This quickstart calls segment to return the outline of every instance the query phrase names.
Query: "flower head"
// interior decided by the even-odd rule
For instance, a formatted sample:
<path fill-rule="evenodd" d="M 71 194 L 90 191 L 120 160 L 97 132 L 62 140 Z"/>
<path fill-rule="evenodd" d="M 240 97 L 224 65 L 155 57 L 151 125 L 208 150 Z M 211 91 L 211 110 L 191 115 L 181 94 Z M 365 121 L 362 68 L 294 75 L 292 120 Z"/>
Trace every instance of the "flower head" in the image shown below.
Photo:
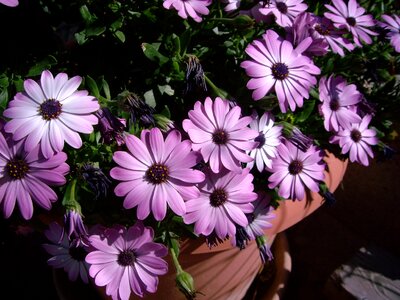
<path fill-rule="evenodd" d="M 189 16 L 197 22 L 202 22 L 202 15 L 208 15 L 210 10 L 206 7 L 212 3 L 212 0 L 164 0 L 163 4 L 164 8 L 169 9 L 173 8 L 178 11 L 178 15 L 186 20 Z"/>
<path fill-rule="evenodd" d="M 133 227 L 127 228 L 121 226 L 113 228 L 106 229 L 103 235 L 91 235 L 89 238 L 91 245 L 94 249 L 86 257 L 86 262 L 90 264 L 89 275 L 95 279 L 96 286 L 106 286 L 106 294 L 111 296 L 114 299 L 128 300 L 132 292 L 142 298 L 146 292 L 154 293 L 157 289 L 158 283 L 158 276 L 166 274 L 168 270 L 168 263 L 161 258 L 167 255 L 168 251 L 164 245 L 153 242 L 154 234 L 152 228 L 144 226 L 141 222 L 137 222 Z"/>
<path fill-rule="evenodd" d="M 332 75 L 327 78 L 325 76 L 320 79 L 319 84 L 319 91 L 320 99 L 322 102 L 320 109 L 324 118 L 324 126 L 327 131 L 337 131 L 341 128 L 348 128 L 353 123 L 358 123 L 361 119 L 350 107 L 355 105 L 361 101 L 362 97 L 361 93 L 357 89 L 357 87 L 353 84 L 348 85 L 342 77 L 335 77 Z"/>
<path fill-rule="evenodd" d="M 307 9 L 309 7 L 301 0 L 272 0 L 262 8 L 259 9 L 260 12 L 265 15 L 273 14 L 276 18 L 276 23 L 283 27 L 292 26 L 294 18 L 299 14 Z"/>
<path fill-rule="evenodd" d="M 201 194 L 199 198 L 190 200 L 186 203 L 187 207 L 187 212 L 184 216 L 184 222 L 187 224 L 195 223 L 194 230 L 196 234 L 211 235 L 214 231 L 220 241 L 224 239 L 228 236 L 233 237 L 236 233 L 236 225 L 245 226 L 249 223 L 244 213 L 253 213 L 253 207 L 251 202 L 257 198 L 257 194 L 253 192 L 253 183 L 252 185 L 253 176 L 249 173 L 249 169 L 243 169 L 242 173 L 237 173 L 224 169 L 220 173 L 216 174 L 210 171 L 206 173 L 206 180 L 198 185 Z"/>
<path fill-rule="evenodd" d="M 64 215 L 64 234 L 66 233 L 67 237 L 71 242 L 71 246 L 73 245 L 78 246 L 82 244 L 88 247 L 87 241 L 88 233 L 85 226 L 83 222 L 81 213 L 73 209 L 69 209 Z"/>
<path fill-rule="evenodd" d="M 10 217 L 17 202 L 20 211 L 24 219 L 30 219 L 33 214 L 33 202 L 45 209 L 50 210 L 53 202 L 57 201 L 57 194 L 48 185 L 60 186 L 66 183 L 65 175 L 69 170 L 69 166 L 65 163 L 67 156 L 64 152 L 60 152 L 48 159 L 44 158 L 39 149 L 39 144 L 30 151 L 25 151 L 24 142 L 22 141 L 16 142 L 12 140 L 11 136 L 0 132 L 0 200 L 5 218 Z"/>
<path fill-rule="evenodd" d="M 390 16 L 386 14 L 382 15 L 382 20 L 383 18 L 384 22 L 378 22 L 378 25 L 388 31 L 386 35 L 387 38 L 390 39 L 390 44 L 394 47 L 395 51 L 400 53 L 400 17 L 397 15 Z"/>
<path fill-rule="evenodd" d="M 269 178 L 269 188 L 274 188 L 279 186 L 278 195 L 286 199 L 301 200 L 305 199 L 305 189 L 307 188 L 315 192 L 319 192 L 319 181 L 324 180 L 324 173 L 325 165 L 322 160 L 322 153 L 314 147 L 310 147 L 305 153 L 289 142 L 284 142 L 278 146 L 278 156 L 273 161 L 272 174 Z"/>
<path fill-rule="evenodd" d="M 254 120 L 250 123 L 250 127 L 260 133 L 254 140 L 259 143 L 256 148 L 250 151 L 250 155 L 254 160 L 254 161 L 247 163 L 247 167 L 251 169 L 256 165 L 259 172 L 263 171 L 265 167 L 270 168 L 272 167 L 272 158 L 276 157 L 277 153 L 276 147 L 280 144 L 280 140 L 282 128 L 282 126 L 274 126 L 274 119 L 271 113 L 266 112 L 259 118 L 257 114 L 253 114 Z"/>
<path fill-rule="evenodd" d="M 368 129 L 368 126 L 371 120 L 371 115 L 367 115 L 363 117 L 360 123 L 354 123 L 348 128 L 340 130 L 336 135 L 331 138 L 330 143 L 338 143 L 342 150 L 342 155 L 350 152 L 349 157 L 351 162 L 357 161 L 359 163 L 367 167 L 369 164 L 368 156 L 372 158 L 374 157 L 373 153 L 370 146 L 378 144 L 378 139 L 376 136 L 376 131 L 372 129 Z"/>
<path fill-rule="evenodd" d="M 98 110 L 95 115 L 98 117 L 99 121 L 98 126 L 99 124 L 99 129 L 101 134 L 102 140 L 105 144 L 111 144 L 114 139 L 118 145 L 122 145 L 124 143 L 123 134 L 125 128 L 125 124 L 121 120 L 114 116 L 108 108 L 105 107 Z"/>
<path fill-rule="evenodd" d="M 302 107 L 304 98 L 308 99 L 310 87 L 316 84 L 316 78 L 313 76 L 320 73 L 320 69 L 314 65 L 310 58 L 299 53 L 294 49 L 292 44 L 288 41 L 281 39 L 277 33 L 271 30 L 267 30 L 262 40 L 256 40 L 246 47 L 246 53 L 253 59 L 242 62 L 241 65 L 246 71 L 247 75 L 252 76 L 247 85 L 248 89 L 254 90 L 252 96 L 254 100 L 258 100 L 265 96 L 274 87 L 278 99 L 281 111 L 285 113 L 289 107 L 293 112 L 297 106 Z"/>
<path fill-rule="evenodd" d="M 370 35 L 376 35 L 378 34 L 367 28 L 375 25 L 372 15 L 365 15 L 365 9 L 360 6 L 359 5 L 356 0 L 349 0 L 347 6 L 343 0 L 332 0 L 334 6 L 326 4 L 325 7 L 332 12 L 323 13 L 325 17 L 333 21 L 336 27 L 342 29 L 346 29 L 352 33 L 355 44 L 360 47 L 362 46 L 360 40 L 364 41 L 367 44 L 371 44 L 372 42 Z"/>
<path fill-rule="evenodd" d="M 189 119 L 183 120 L 183 128 L 188 133 L 192 143 L 193 150 L 200 151 L 205 162 L 209 162 L 213 172 L 217 173 L 224 167 L 232 171 L 241 172 L 241 162 L 249 162 L 254 160 L 244 152 L 247 150 L 252 150 L 258 143 L 252 141 L 258 134 L 258 132 L 246 126 L 251 122 L 252 118 L 249 116 L 240 118 L 241 110 L 240 106 L 229 107 L 229 102 L 218 97 L 213 101 L 208 96 L 205 100 L 204 105 L 198 101 L 195 103 L 194 110 L 189 111 Z"/>
<path fill-rule="evenodd" d="M 190 140 L 181 141 L 181 134 L 176 130 L 171 131 L 164 140 L 161 132 L 157 127 L 150 130 L 143 130 L 140 139 L 132 135 L 126 135 L 126 144 L 129 152 L 119 151 L 114 153 L 113 159 L 119 166 L 112 169 L 110 174 L 112 178 L 123 181 L 117 185 L 114 191 L 117 196 L 125 196 L 124 207 L 129 209 L 137 206 L 137 218 L 143 220 L 152 212 L 156 220 L 163 220 L 167 211 L 167 203 L 176 214 L 181 216 L 186 213 L 185 201 L 199 196 L 199 191 L 193 184 L 204 181 L 204 175 L 201 171 L 190 169 L 199 162 L 199 154 L 191 151 Z"/>
<path fill-rule="evenodd" d="M 53 256 L 46 262 L 54 268 L 63 268 L 68 274 L 69 280 L 76 281 L 80 277 L 84 283 L 88 283 L 88 273 L 89 265 L 84 261 L 87 254 L 87 248 L 82 245 L 78 246 L 71 244 L 66 235 L 63 235 L 63 229 L 57 222 L 53 222 L 45 232 L 46 237 L 53 243 L 51 244 L 44 244 L 43 246 L 46 251 Z"/>
<path fill-rule="evenodd" d="M 44 157 L 49 158 L 55 153 L 62 151 L 64 146 L 64 142 L 75 148 L 80 148 L 83 144 L 78 132 L 89 134 L 93 131 L 93 125 L 97 124 L 98 120 L 96 116 L 91 114 L 99 109 L 99 105 L 93 96 L 88 96 L 88 91 L 76 91 L 81 83 L 82 78 L 78 76 L 69 79 L 66 73 L 60 73 L 54 78 L 50 71 L 46 70 L 42 72 L 40 84 L 30 79 L 24 81 L 25 92 L 16 94 L 13 100 L 9 102 L 8 108 L 4 111 L 3 115 L 11 119 L 5 126 L 4 130 L 13 134 L 13 139 L 17 141 L 26 138 L 25 146 L 25 150 L 29 152 L 40 143 Z"/>
<path fill-rule="evenodd" d="M 273 209 L 270 205 L 271 197 L 267 194 L 263 192 L 259 192 L 257 199 L 253 203 L 254 207 L 254 211 L 251 215 L 247 215 L 249 222 L 248 226 L 245 227 L 248 234 L 251 240 L 255 240 L 259 236 L 263 236 L 265 230 L 272 227 L 270 220 L 274 219 L 275 215 L 272 213 Z"/>

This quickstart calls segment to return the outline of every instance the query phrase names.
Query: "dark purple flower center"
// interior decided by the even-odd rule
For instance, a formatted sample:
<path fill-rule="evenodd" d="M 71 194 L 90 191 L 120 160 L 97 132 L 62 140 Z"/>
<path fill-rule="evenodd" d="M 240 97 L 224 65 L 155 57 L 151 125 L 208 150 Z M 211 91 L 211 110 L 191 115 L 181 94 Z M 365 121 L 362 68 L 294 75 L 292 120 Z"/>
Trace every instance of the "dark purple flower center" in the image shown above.
<path fill-rule="evenodd" d="M 212 140 L 214 143 L 219 145 L 226 144 L 226 143 L 228 140 L 228 134 L 224 131 L 219 129 L 215 131 L 212 136 Z"/>
<path fill-rule="evenodd" d="M 351 132 L 350 136 L 353 141 L 357 143 L 361 140 L 362 136 L 361 132 L 355 129 L 354 128 Z"/>
<path fill-rule="evenodd" d="M 264 135 L 261 131 L 259 134 L 260 135 L 256 137 L 255 140 L 255 141 L 259 143 L 257 147 L 258 149 L 262 148 L 265 144 L 266 140 Z"/>
<path fill-rule="evenodd" d="M 314 27 L 315 30 L 321 35 L 326 36 L 330 34 L 330 32 L 327 27 L 321 24 L 316 24 Z"/>
<path fill-rule="evenodd" d="M 356 19 L 352 17 L 347 17 L 349 18 L 346 18 L 347 23 L 351 26 L 355 26 L 356 24 Z"/>
<path fill-rule="evenodd" d="M 288 10 L 288 8 L 286 4 L 282 2 L 278 2 L 276 5 L 276 7 L 282 14 L 286 14 Z"/>
<path fill-rule="evenodd" d="M 148 181 L 154 184 L 158 184 L 163 183 L 167 181 L 169 177 L 169 172 L 168 168 L 164 165 L 155 163 L 146 171 L 146 177 Z"/>
<path fill-rule="evenodd" d="M 40 105 L 39 112 L 44 120 L 49 120 L 57 118 L 61 113 L 63 111 L 61 110 L 62 104 L 58 101 L 53 99 L 49 99 L 44 102 Z"/>
<path fill-rule="evenodd" d="M 330 108 L 332 111 L 336 111 L 340 108 L 339 101 L 336 99 L 332 99 L 330 103 L 329 102 Z"/>
<path fill-rule="evenodd" d="M 286 79 L 287 78 L 289 74 L 289 70 L 287 65 L 283 63 L 277 63 L 271 66 L 273 67 L 271 68 L 273 76 L 277 79 L 282 80 Z"/>
<path fill-rule="evenodd" d="M 124 266 L 130 266 L 134 264 L 136 260 L 136 256 L 133 250 L 125 250 L 119 254 L 118 257 L 117 261 L 119 265 Z"/>
<path fill-rule="evenodd" d="M 291 175 L 296 175 L 300 173 L 302 171 L 303 167 L 303 163 L 301 161 L 295 160 L 289 164 L 288 170 Z"/>
<path fill-rule="evenodd" d="M 223 205 L 227 200 L 228 196 L 224 189 L 215 189 L 210 196 L 210 202 L 211 206 L 216 207 Z"/>
<path fill-rule="evenodd" d="M 72 258 L 77 261 L 84 261 L 87 254 L 87 253 L 83 247 L 70 247 L 69 249 L 69 253 Z"/>
<path fill-rule="evenodd" d="M 13 159 L 6 164 L 6 170 L 9 175 L 15 179 L 20 179 L 24 178 L 24 177 L 29 170 L 28 164 L 23 160 L 21 159 Z"/>

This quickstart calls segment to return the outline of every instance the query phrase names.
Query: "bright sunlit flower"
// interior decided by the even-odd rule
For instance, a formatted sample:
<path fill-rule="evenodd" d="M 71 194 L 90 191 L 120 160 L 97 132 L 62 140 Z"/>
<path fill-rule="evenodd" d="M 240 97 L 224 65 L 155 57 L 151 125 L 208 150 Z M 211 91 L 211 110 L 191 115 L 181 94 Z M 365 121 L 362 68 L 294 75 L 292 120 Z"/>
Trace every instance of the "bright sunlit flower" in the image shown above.
<path fill-rule="evenodd" d="M 132 292 L 138 296 L 143 297 L 146 292 L 152 293 L 156 292 L 158 284 L 158 276 L 166 274 L 168 270 L 168 263 L 161 258 L 166 256 L 168 252 L 167 248 L 161 244 L 153 242 L 154 232 L 152 228 L 144 226 L 141 222 L 137 222 L 134 226 L 127 228 L 120 226 L 112 228 L 106 229 L 102 235 L 91 235 L 89 239 L 92 247 L 96 250 L 90 252 L 86 257 L 86 262 L 90 264 L 89 275 L 95 279 L 96 286 L 106 286 L 106 294 L 112 297 L 113 300 L 128 300 Z"/>
<path fill-rule="evenodd" d="M 13 134 L 13 139 L 17 141 L 26 137 L 25 150 L 29 152 L 40 143 L 42 152 L 45 158 L 49 158 L 55 153 L 62 151 L 65 142 L 74 148 L 80 148 L 82 145 L 82 140 L 78 132 L 89 134 L 93 131 L 93 125 L 97 124 L 98 120 L 96 116 L 91 114 L 100 108 L 96 99 L 88 94 L 86 90 L 76 91 L 81 83 L 82 78 L 78 76 L 69 79 L 66 73 L 60 73 L 54 78 L 50 71 L 46 70 L 41 74 L 40 84 L 31 79 L 24 80 L 24 86 L 25 92 L 16 94 L 13 100 L 9 102 L 9 106 L 3 113 L 4 116 L 11 119 L 5 126 L 5 131 Z"/>
<path fill-rule="evenodd" d="M 207 236 L 214 232 L 219 239 L 223 240 L 228 236 L 233 237 L 236 233 L 236 226 L 248 226 L 248 221 L 245 214 L 253 212 L 253 205 L 250 203 L 257 198 L 257 194 L 253 192 L 253 183 L 252 185 L 253 175 L 249 174 L 249 169 L 245 168 L 241 173 L 237 173 L 224 169 L 218 175 L 210 171 L 206 173 L 206 180 L 198 185 L 201 193 L 199 198 L 187 201 L 187 212 L 184 216 L 184 220 L 186 224 L 195 224 L 194 229 L 195 233 Z"/>
<path fill-rule="evenodd" d="M 23 141 L 16 142 L 12 140 L 11 136 L 0 132 L 0 202 L 5 218 L 10 217 L 17 203 L 23 219 L 30 219 L 33 214 L 33 202 L 46 210 L 50 210 L 53 202 L 57 200 L 57 194 L 48 185 L 60 186 L 65 184 L 66 180 L 65 176 L 69 170 L 69 166 L 65 163 L 67 156 L 64 152 L 60 152 L 48 159 L 44 158 L 40 152 L 38 145 L 28 152 L 24 150 L 24 145 Z"/>
<path fill-rule="evenodd" d="M 337 131 L 341 128 L 347 128 L 351 126 L 351 123 L 357 123 L 361 121 L 361 119 L 350 107 L 355 105 L 361 101 L 362 97 L 361 93 L 357 89 L 357 87 L 353 84 L 348 85 L 344 79 L 340 76 L 336 77 L 332 75 L 327 78 L 325 76 L 320 79 L 319 86 L 319 93 L 322 104 L 320 107 L 321 112 L 324 117 L 324 126 L 327 131 Z"/>
<path fill-rule="evenodd" d="M 267 30 L 263 36 L 262 40 L 256 40 L 247 46 L 246 53 L 253 59 L 242 62 L 240 66 L 245 69 L 248 76 L 252 77 L 247 84 L 248 89 L 254 90 L 252 96 L 254 100 L 259 100 L 274 88 L 278 98 L 281 111 L 285 113 L 288 107 L 293 111 L 298 107 L 302 107 L 304 98 L 308 99 L 310 88 L 318 82 L 314 76 L 320 74 L 320 69 L 314 65 L 311 59 L 297 52 L 289 41 L 283 40 L 277 33 L 272 30 Z"/>
<path fill-rule="evenodd" d="M 392 45 L 395 50 L 395 51 L 400 53 L 400 17 L 397 15 L 390 16 L 386 14 L 382 15 L 382 20 L 383 18 L 384 22 L 378 22 L 378 25 L 383 28 L 387 30 L 388 32 L 386 36 L 390 40 L 390 44 Z"/>
<path fill-rule="evenodd" d="M 305 153 L 289 142 L 283 142 L 278 147 L 278 156 L 273 161 L 272 174 L 269 178 L 269 188 L 273 189 L 279 185 L 278 195 L 286 199 L 301 200 L 305 199 L 305 190 L 307 188 L 315 192 L 319 192 L 319 181 L 323 181 L 324 177 L 325 164 L 322 160 L 323 154 L 315 147 L 310 147 Z"/>
<path fill-rule="evenodd" d="M 238 105 L 230 108 L 229 102 L 218 97 L 213 101 L 208 97 L 204 100 L 204 105 L 198 101 L 195 104 L 194 109 L 189 111 L 189 119 L 183 120 L 183 128 L 188 133 L 192 143 L 193 150 L 200 151 L 205 162 L 209 162 L 211 168 L 213 172 L 217 173 L 224 167 L 232 171 L 241 172 L 241 162 L 249 162 L 253 160 L 245 151 L 254 149 L 258 143 L 251 141 L 258 136 L 258 132 L 246 126 L 252 121 L 251 116 L 241 117 L 241 109 Z"/>
<path fill-rule="evenodd" d="M 371 147 L 371 145 L 378 145 L 378 139 L 376 136 L 376 131 L 372 129 L 367 129 L 372 117 L 369 114 L 363 117 L 360 123 L 355 123 L 349 128 L 341 130 L 334 136 L 330 140 L 331 143 L 338 143 L 342 150 L 342 154 L 345 154 L 349 152 L 349 157 L 351 162 L 357 161 L 359 163 L 367 167 L 369 164 L 368 156 L 372 158 L 374 157 Z"/>
<path fill-rule="evenodd" d="M 352 33 L 355 44 L 360 47 L 362 46 L 360 40 L 364 41 L 367 44 L 371 44 L 372 42 L 370 35 L 376 35 L 378 34 L 367 28 L 376 25 L 372 15 L 365 15 L 365 9 L 358 4 L 356 0 L 349 0 L 347 6 L 343 0 L 332 0 L 334 6 L 326 4 L 325 7 L 332 12 L 323 13 L 325 17 L 333 21 L 334 25 L 338 28 L 342 29 L 346 29 Z"/>
<path fill-rule="evenodd" d="M 164 0 L 163 4 L 164 8 L 169 9 L 173 8 L 178 11 L 178 15 L 183 18 L 186 19 L 189 17 L 193 18 L 196 22 L 202 22 L 202 15 L 208 15 L 210 10 L 206 7 L 212 3 L 212 0 Z"/>
<path fill-rule="evenodd" d="M 0 0 L 0 3 L 5 5 L 8 6 L 13 7 L 18 6 L 19 2 L 18 0 Z"/>
<path fill-rule="evenodd" d="M 137 206 L 137 219 L 144 220 L 152 212 L 156 220 L 164 220 L 167 210 L 167 204 L 176 214 L 181 216 L 186 213 L 185 201 L 199 196 L 199 192 L 194 184 L 204 181 L 204 174 L 200 171 L 191 169 L 199 162 L 199 156 L 197 152 L 191 151 L 191 144 L 189 140 L 181 141 L 181 134 L 176 130 L 171 131 L 164 140 L 162 133 L 157 127 L 150 130 L 143 130 L 140 139 L 132 135 L 127 135 L 125 140 L 128 151 L 115 151 L 113 159 L 119 166 L 112 169 L 110 173 L 111 177 L 122 182 L 118 184 L 114 191 L 117 196 L 125 196 L 124 203 L 124 208 L 129 209 Z"/>
<path fill-rule="evenodd" d="M 53 256 L 46 262 L 54 268 L 63 268 L 68 274 L 69 280 L 76 281 L 80 277 L 84 283 L 88 283 L 88 273 L 89 265 L 84 261 L 87 254 L 87 248 L 81 245 L 77 246 L 73 244 L 68 240 L 67 235 L 63 235 L 63 229 L 58 223 L 54 222 L 49 225 L 49 229 L 45 230 L 45 235 L 52 244 L 43 244 L 44 249 Z"/>
<path fill-rule="evenodd" d="M 276 18 L 276 23 L 283 27 L 292 26 L 294 18 L 299 14 L 307 9 L 309 7 L 301 0 L 271 0 L 261 8 L 259 10 L 262 14 L 266 15 L 273 14 Z"/>
<path fill-rule="evenodd" d="M 256 165 L 259 172 L 263 171 L 265 167 L 270 168 L 272 167 L 272 158 L 276 157 L 277 153 L 276 147 L 280 144 L 280 139 L 282 130 L 282 126 L 274 126 L 274 119 L 271 113 L 265 112 L 259 119 L 258 115 L 253 115 L 254 119 L 250 124 L 250 128 L 260 133 L 254 140 L 259 143 L 256 148 L 250 151 L 250 155 L 254 160 L 254 161 L 247 163 L 247 167 L 251 169 Z"/>

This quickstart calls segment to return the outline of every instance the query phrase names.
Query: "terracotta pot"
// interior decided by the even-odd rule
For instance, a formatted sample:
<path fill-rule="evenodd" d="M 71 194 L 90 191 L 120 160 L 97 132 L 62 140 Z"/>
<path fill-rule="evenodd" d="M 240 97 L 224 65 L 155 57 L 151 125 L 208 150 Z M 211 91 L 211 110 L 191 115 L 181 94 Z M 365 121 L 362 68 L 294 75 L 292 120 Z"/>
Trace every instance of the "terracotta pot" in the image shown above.
<path fill-rule="evenodd" d="M 262 264 L 259 255 L 259 251 L 255 242 L 250 242 L 244 250 L 240 250 L 236 247 L 232 247 L 229 240 L 211 249 L 206 245 L 204 237 L 196 240 L 188 239 L 182 241 L 179 259 L 182 267 L 194 277 L 196 290 L 201 293 L 197 295 L 198 299 L 230 300 L 243 299 L 255 278 L 262 268 Z M 308 199 L 301 201 L 283 201 L 275 212 L 275 218 L 272 222 L 274 226 L 265 232 L 268 238 L 268 242 L 271 246 L 277 234 L 281 232 L 305 218 L 324 203 L 324 199 L 317 193 L 311 193 Z M 168 255 L 166 259 L 169 264 L 169 273 L 160 277 L 157 293 L 146 295 L 146 299 L 185 299 L 184 295 L 177 288 L 175 282 L 176 273 L 171 259 Z M 290 259 L 286 250 L 275 254 L 277 261 L 283 267 L 274 274 L 278 277 L 272 283 L 269 290 L 259 299 L 280 299 L 280 293 L 290 271 Z M 325 172 L 325 181 L 330 191 L 334 192 L 342 180 L 347 167 L 347 161 L 341 161 L 329 152 L 325 158 L 329 171 Z M 105 288 L 98 288 L 103 299 L 112 299 L 104 294 Z M 285 249 L 284 240 L 280 239 L 279 249 Z M 130 299 L 137 299 L 135 295 Z"/>
<path fill-rule="evenodd" d="M 244 250 L 232 247 L 229 240 L 211 249 L 205 244 L 204 239 L 186 240 L 182 242 L 179 259 L 183 268 L 194 277 L 196 289 L 203 294 L 198 294 L 198 299 L 220 299 L 227 300 L 242 299 L 262 266 L 257 246 L 255 242 L 250 243 Z M 275 212 L 276 217 L 272 222 L 274 226 L 265 232 L 268 238 L 269 245 L 273 243 L 276 235 L 305 218 L 324 203 L 324 199 L 317 193 L 311 193 L 310 198 L 302 201 L 284 201 Z M 147 295 L 146 299 L 186 299 L 175 286 L 175 271 L 171 260 L 169 258 L 170 269 L 168 274 L 159 278 L 160 282 L 156 293 Z M 341 161 L 329 152 L 325 158 L 329 172 L 325 172 L 325 181 L 330 191 L 334 192 L 342 180 L 347 167 L 347 161 Z"/>

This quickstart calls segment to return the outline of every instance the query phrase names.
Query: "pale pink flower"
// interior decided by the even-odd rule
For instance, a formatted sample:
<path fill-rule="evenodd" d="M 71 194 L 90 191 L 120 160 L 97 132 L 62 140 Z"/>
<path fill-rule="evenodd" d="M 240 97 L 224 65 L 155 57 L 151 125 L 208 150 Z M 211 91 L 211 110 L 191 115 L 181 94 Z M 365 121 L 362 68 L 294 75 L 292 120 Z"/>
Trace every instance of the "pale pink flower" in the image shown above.
<path fill-rule="evenodd" d="M 18 0 L 0 0 L 0 3 L 10 7 L 14 7 L 18 6 L 19 2 Z"/>
<path fill-rule="evenodd" d="M 271 0 L 261 8 L 259 10 L 262 14 L 266 15 L 273 14 L 276 18 L 276 23 L 283 27 L 292 26 L 294 18 L 299 14 L 307 9 L 309 7 L 305 4 L 301 2 L 304 0 Z"/>
<path fill-rule="evenodd" d="M 210 10 L 206 7 L 212 3 L 212 0 L 164 0 L 163 4 L 164 8 L 169 9 L 173 8 L 178 11 L 178 15 L 186 20 L 189 16 L 197 22 L 202 22 L 202 15 L 208 15 Z"/>
<path fill-rule="evenodd" d="M 383 17 L 381 18 L 385 21 L 383 22 L 378 22 L 378 25 L 383 28 L 389 31 L 386 36 L 390 40 L 390 44 L 394 47 L 395 51 L 400 53 L 400 17 L 397 15 L 390 16 L 385 14 L 381 16 Z"/>

